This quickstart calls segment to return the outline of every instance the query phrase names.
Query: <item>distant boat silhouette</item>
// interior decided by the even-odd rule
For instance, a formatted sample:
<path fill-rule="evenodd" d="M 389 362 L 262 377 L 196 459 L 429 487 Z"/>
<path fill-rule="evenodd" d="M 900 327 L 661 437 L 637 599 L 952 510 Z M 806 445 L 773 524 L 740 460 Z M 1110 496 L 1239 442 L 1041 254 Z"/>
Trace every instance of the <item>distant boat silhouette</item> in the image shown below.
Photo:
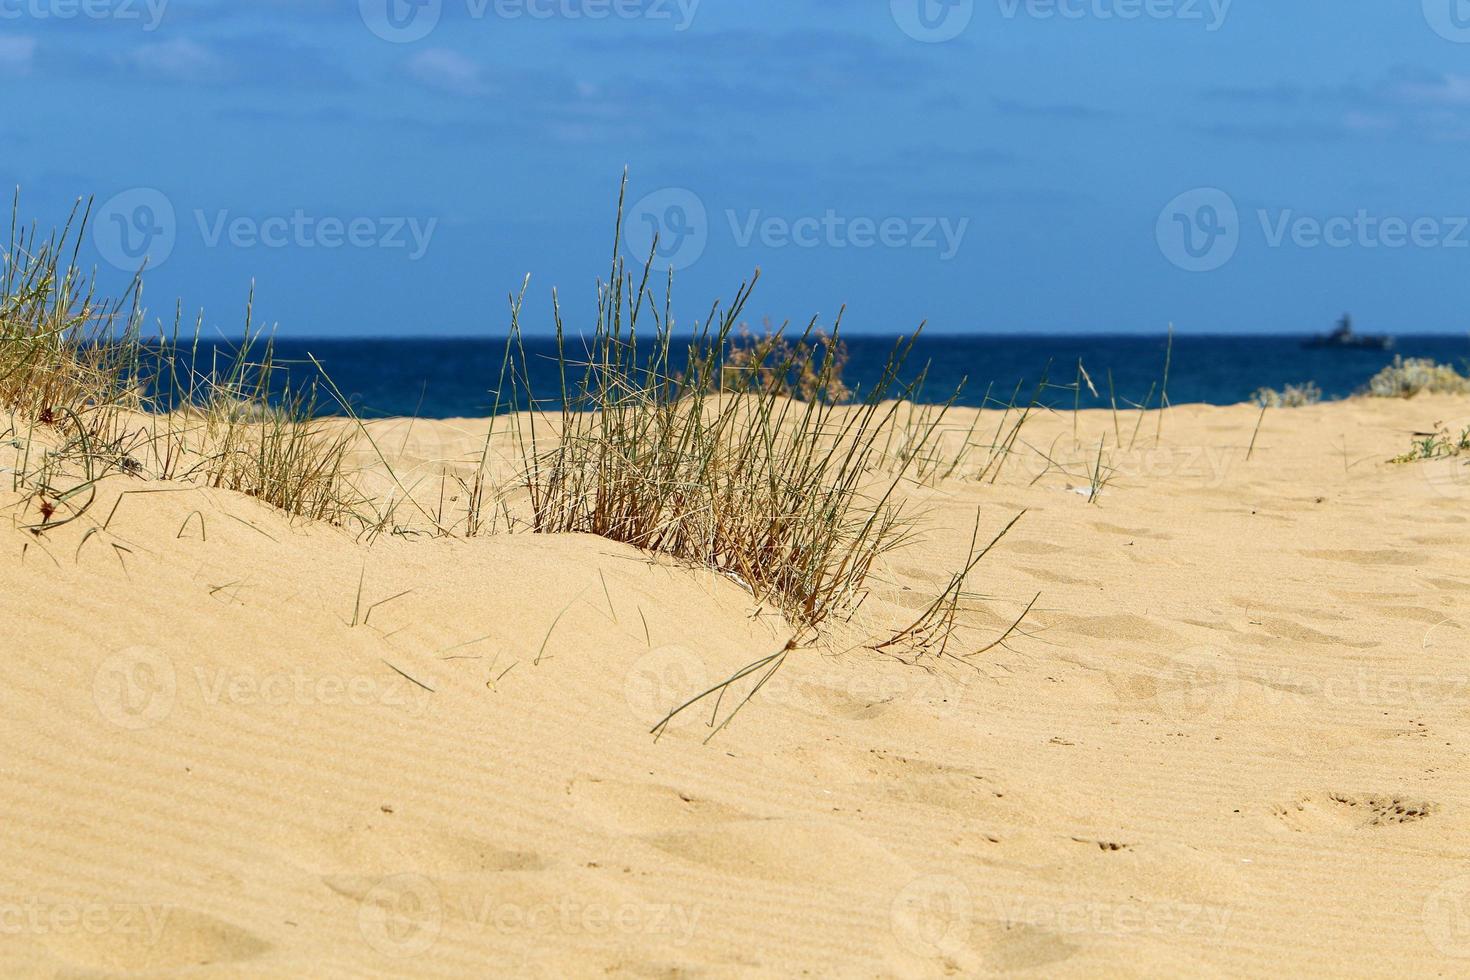
<path fill-rule="evenodd" d="M 1311 338 L 1303 342 L 1303 347 L 1310 349 L 1344 349 L 1388 351 L 1394 347 L 1394 338 L 1386 335 L 1361 335 L 1354 332 L 1350 314 L 1344 314 L 1334 331 L 1328 334 Z"/>

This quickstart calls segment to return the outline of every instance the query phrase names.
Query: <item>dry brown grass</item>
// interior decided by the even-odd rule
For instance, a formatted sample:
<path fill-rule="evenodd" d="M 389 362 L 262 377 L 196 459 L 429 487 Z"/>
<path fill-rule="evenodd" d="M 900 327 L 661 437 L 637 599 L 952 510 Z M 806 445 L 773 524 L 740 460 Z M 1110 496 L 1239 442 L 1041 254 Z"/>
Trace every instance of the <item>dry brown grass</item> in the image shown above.
<path fill-rule="evenodd" d="M 903 473 L 880 475 L 881 437 L 892 421 L 899 399 L 911 393 L 900 378 L 912 338 L 897 344 L 881 380 L 859 405 L 839 405 L 833 400 L 841 358 L 823 354 L 839 343 L 840 319 L 829 338 L 813 325 L 788 344 L 777 334 L 764 343 L 740 346 L 731 371 L 731 339 L 756 281 L 742 284 L 728 308 L 717 304 L 702 327 L 688 339 L 675 338 L 664 289 L 661 310 L 647 265 L 638 276 L 616 257 L 581 358 L 570 356 L 560 308 L 556 312 L 562 382 L 560 395 L 548 407 L 518 384 L 511 406 L 531 410 L 530 422 L 519 430 L 533 529 L 542 533 L 588 532 L 708 567 L 737 578 L 760 600 L 776 604 L 794 623 L 808 630 L 859 601 L 877 560 L 905 540 L 912 527 L 893 496 Z M 792 379 L 801 379 L 809 400 L 793 399 Z M 519 337 L 518 305 L 513 313 L 512 334 Z M 518 382 L 527 376 L 522 349 Z"/>

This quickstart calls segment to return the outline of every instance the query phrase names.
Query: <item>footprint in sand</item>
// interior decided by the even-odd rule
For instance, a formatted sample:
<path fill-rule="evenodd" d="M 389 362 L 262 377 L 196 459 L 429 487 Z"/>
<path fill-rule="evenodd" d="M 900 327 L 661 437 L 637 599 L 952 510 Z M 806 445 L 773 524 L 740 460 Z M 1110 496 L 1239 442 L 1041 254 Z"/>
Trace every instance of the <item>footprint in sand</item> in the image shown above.
<path fill-rule="evenodd" d="M 1394 826 L 1417 822 L 1428 818 L 1441 808 L 1436 803 L 1391 795 L 1328 793 L 1321 795 L 1304 795 L 1292 804 L 1275 807 L 1273 812 L 1277 819 L 1289 829 L 1298 832 L 1340 831 Z"/>
<path fill-rule="evenodd" d="M 642 839 L 659 851 L 732 875 L 769 881 L 846 884 L 846 868 L 860 864 L 874 877 L 899 878 L 906 869 L 885 846 L 862 834 L 832 824 L 779 820 L 760 820 L 731 823 L 700 830 L 646 835 Z M 842 852 L 848 860 L 834 863 L 827 855 Z"/>
<path fill-rule="evenodd" d="M 166 906 L 99 905 L 79 907 L 74 928 L 48 935 L 47 944 L 59 959 L 79 970 L 157 974 L 161 972 L 201 966 L 242 963 L 270 951 L 272 945 L 251 932 L 202 912 Z"/>
<path fill-rule="evenodd" d="M 1011 822 L 1030 822 L 1024 804 L 1006 796 L 991 776 L 960 768 L 874 749 L 870 751 L 865 766 L 869 775 L 860 785 L 865 790 L 876 787 L 886 798 L 970 815 L 984 814 Z"/>
<path fill-rule="evenodd" d="M 692 828 L 709 823 L 753 819 L 753 815 L 738 807 L 703 798 L 668 785 L 584 776 L 573 779 L 566 789 L 579 813 L 598 823 L 610 823 L 626 833 L 651 833 L 682 825 Z"/>
<path fill-rule="evenodd" d="M 1305 557 L 1334 562 L 1353 564 L 1363 566 L 1408 566 L 1421 564 L 1423 560 L 1422 556 L 1415 553 L 1390 549 L 1381 549 L 1373 551 L 1355 550 L 1311 550 L 1301 552 Z"/>
<path fill-rule="evenodd" d="M 1376 641 L 1357 641 L 1316 630 L 1301 623 L 1288 619 L 1271 618 L 1260 620 L 1259 625 L 1271 637 L 1303 643 L 1358 649 L 1371 649 L 1382 645 Z"/>
<path fill-rule="evenodd" d="M 1094 522 L 1091 527 L 1100 532 L 1136 539 L 1167 541 L 1173 540 L 1173 536 L 1169 533 L 1146 528 L 1129 528 L 1104 522 Z"/>
<path fill-rule="evenodd" d="M 342 869 L 377 874 L 408 868 L 427 874 L 495 873 L 544 870 L 548 863 L 534 851 L 504 847 L 473 835 L 447 831 L 441 832 L 419 827 L 402 828 L 389 822 L 370 826 L 361 826 L 345 830 L 325 845 L 325 870 L 332 872 Z"/>
<path fill-rule="evenodd" d="M 1152 645 L 1178 646 L 1182 641 L 1179 635 L 1145 617 L 1132 614 L 1089 616 L 1058 614 L 1053 617 L 1054 626 L 1057 630 L 1094 639 L 1121 641 L 1135 641 Z"/>
<path fill-rule="evenodd" d="M 1081 947 L 1049 929 L 1027 923 L 1006 923 L 993 925 L 986 930 L 990 948 L 986 957 L 987 965 L 998 971 L 1005 972 L 1040 969 L 1070 959 Z"/>

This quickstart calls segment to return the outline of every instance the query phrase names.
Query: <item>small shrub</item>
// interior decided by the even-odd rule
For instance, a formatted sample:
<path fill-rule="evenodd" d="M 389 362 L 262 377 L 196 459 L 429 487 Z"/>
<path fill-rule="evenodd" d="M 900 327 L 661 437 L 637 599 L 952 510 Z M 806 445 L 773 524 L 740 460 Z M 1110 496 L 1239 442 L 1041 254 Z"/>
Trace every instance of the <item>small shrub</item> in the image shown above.
<path fill-rule="evenodd" d="M 787 337 L 784 328 L 776 331 L 767 318 L 760 335 L 753 333 L 748 324 L 742 324 L 737 333 L 729 339 L 723 367 L 725 383 L 740 387 L 754 387 L 807 401 L 845 402 L 853 396 L 841 377 L 850 357 L 846 344 L 812 324 L 804 336 L 794 341 Z"/>
<path fill-rule="evenodd" d="M 1280 391 L 1266 387 L 1259 388 L 1252 396 L 1252 402 L 1267 408 L 1291 408 L 1302 407 L 1319 403 L 1322 398 L 1322 391 L 1315 383 L 1310 381 L 1300 384 L 1288 384 Z"/>
<path fill-rule="evenodd" d="M 1367 394 L 1373 397 L 1398 398 L 1410 398 L 1425 392 L 1433 394 L 1470 394 L 1470 379 L 1462 375 L 1451 366 L 1438 364 L 1429 359 L 1396 357 L 1393 363 L 1383 369 L 1370 380 Z"/>

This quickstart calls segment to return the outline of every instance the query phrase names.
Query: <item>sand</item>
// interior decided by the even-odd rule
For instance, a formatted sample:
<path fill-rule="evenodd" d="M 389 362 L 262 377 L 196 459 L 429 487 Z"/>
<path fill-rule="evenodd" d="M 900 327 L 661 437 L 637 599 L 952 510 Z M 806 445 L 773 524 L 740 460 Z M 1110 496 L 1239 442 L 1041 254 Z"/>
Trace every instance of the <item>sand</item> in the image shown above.
<path fill-rule="evenodd" d="M 7 976 L 792 975 L 1266 976 L 1286 971 L 1372 976 L 1470 973 L 1470 468 L 1449 461 L 1390 466 L 1415 431 L 1470 422 L 1466 400 L 1352 401 L 1268 413 L 1248 462 L 1257 409 L 1186 406 L 1149 418 L 1095 503 L 1079 476 L 1114 421 L 1108 412 L 1043 416 L 1025 429 L 1025 443 L 1065 464 L 1071 476 L 1023 453 L 992 483 L 957 476 L 903 491 L 932 518 L 932 531 L 883 569 L 884 583 L 851 627 L 796 655 L 732 725 L 706 743 L 708 713 L 682 717 L 656 742 L 648 731 L 676 702 L 783 645 L 791 628 L 732 580 L 595 538 L 501 534 L 467 541 L 384 534 L 370 545 L 339 529 L 293 523 L 261 502 L 228 492 L 111 480 L 93 514 L 114 513 L 106 534 L 73 524 L 42 537 L 0 526 L 0 699 L 0 972 Z M 1003 645 L 926 670 L 854 646 L 857 631 L 901 627 L 963 561 L 977 510 L 985 533 L 1027 514 L 977 569 L 956 651 L 965 656 L 992 643 L 1034 599 L 1033 612 Z M 402 471 L 424 474 L 473 451 L 485 422 L 378 423 L 374 428 Z"/>

